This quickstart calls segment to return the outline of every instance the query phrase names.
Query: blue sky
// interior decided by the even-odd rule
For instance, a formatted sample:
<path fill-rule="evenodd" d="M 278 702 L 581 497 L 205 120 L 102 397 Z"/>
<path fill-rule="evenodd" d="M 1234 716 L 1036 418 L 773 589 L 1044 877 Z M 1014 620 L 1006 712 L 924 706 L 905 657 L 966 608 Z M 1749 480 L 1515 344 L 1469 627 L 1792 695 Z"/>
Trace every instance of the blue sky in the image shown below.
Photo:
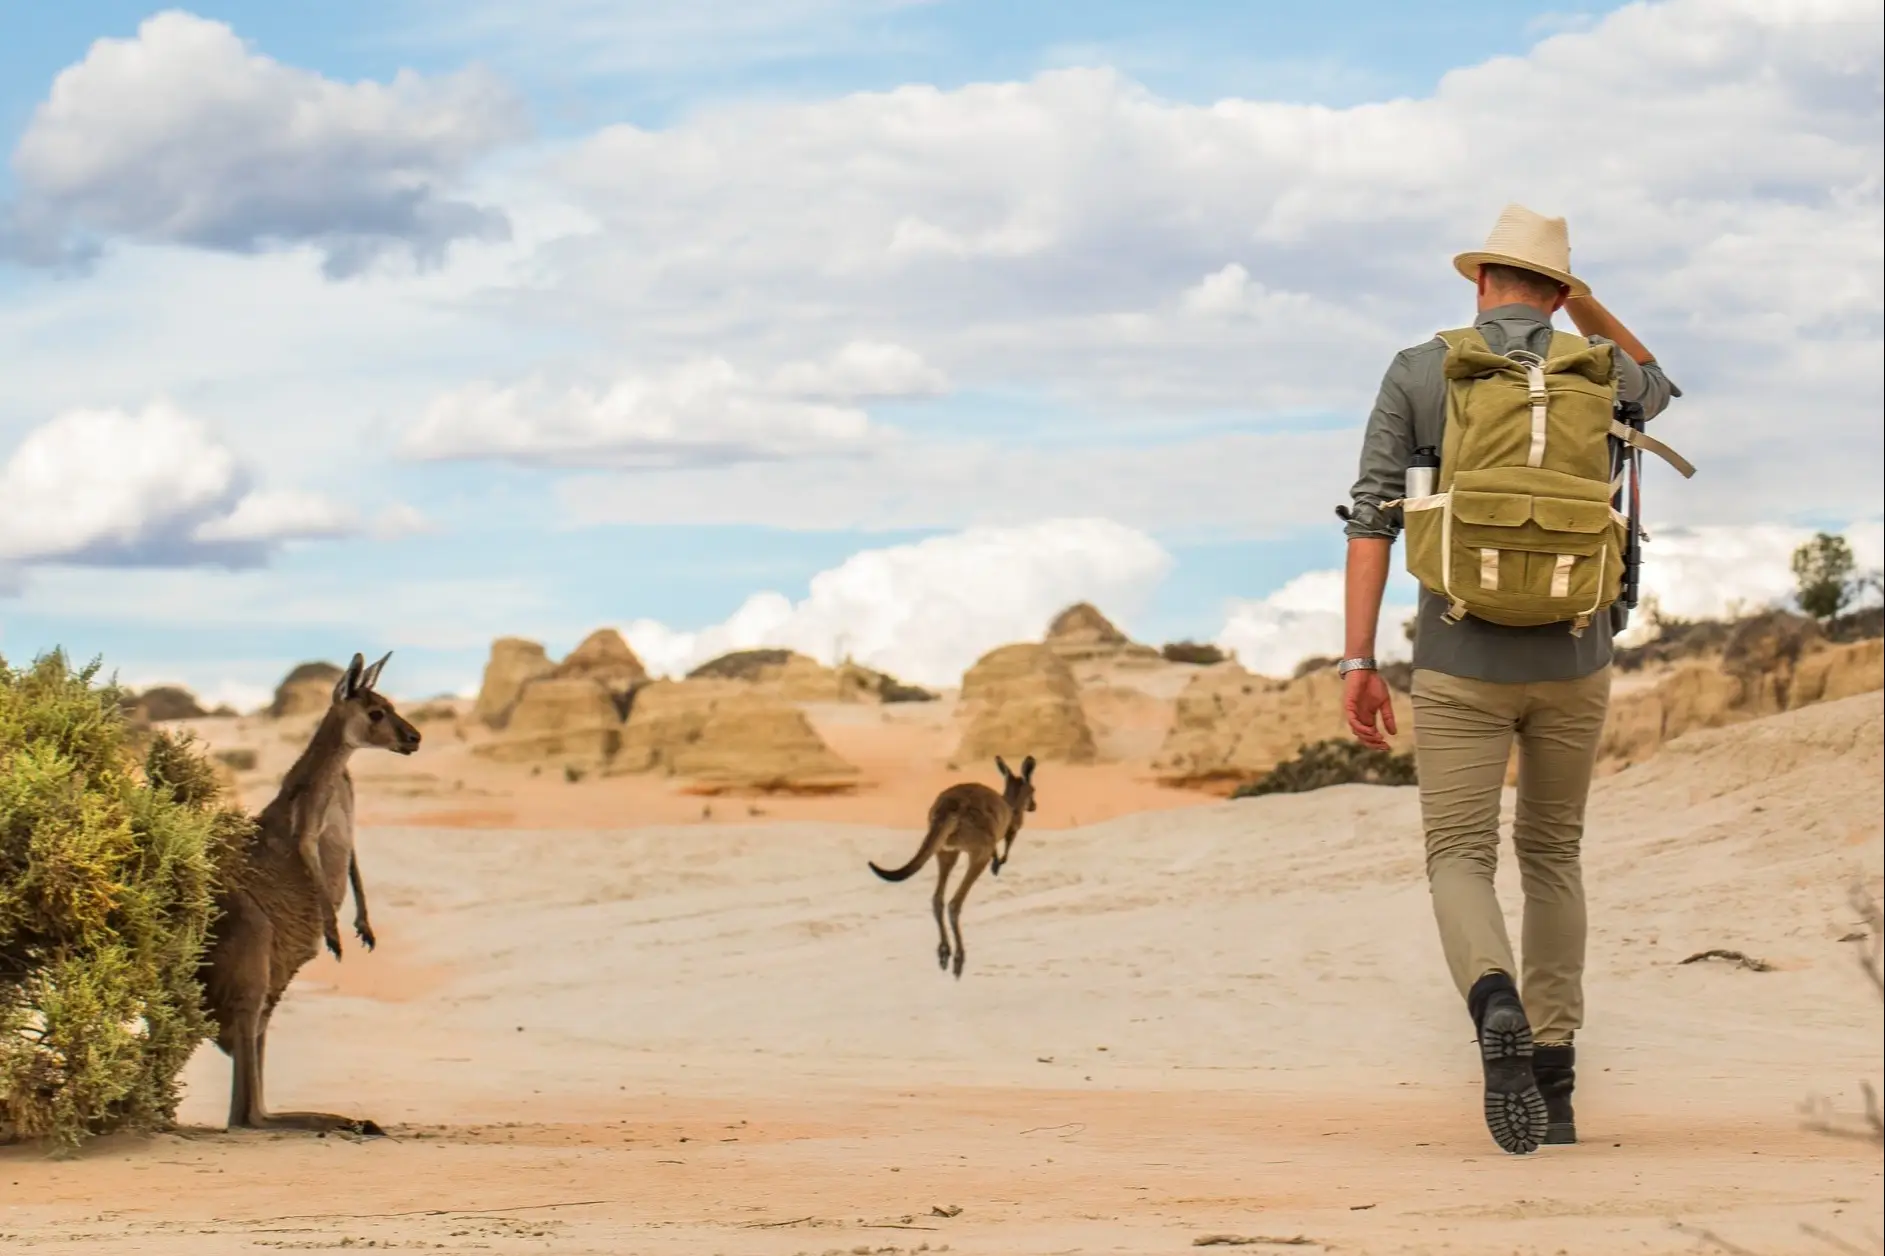
<path fill-rule="evenodd" d="M 1331 11 L 1303 5 L 820 0 L 343 3 L 327 7 L 202 3 L 167 14 L 136 4 L 6 5 L 0 91 L 0 478 L 0 653 L 16 661 L 57 643 L 142 681 L 171 678 L 246 700 L 298 659 L 394 648 L 411 693 L 465 688 L 497 632 L 533 634 L 560 650 L 597 624 L 642 625 L 633 639 L 679 666 L 717 643 L 875 641 L 876 662 L 937 678 L 996 641 L 1033 633 L 1063 595 L 1095 596 L 1147 639 L 1220 638 L 1266 666 L 1333 645 L 1328 582 L 1342 547 L 1332 510 L 1352 476 L 1356 435 L 1389 354 L 1470 313 L 1470 293 L 1446 267 L 1512 198 L 1569 215 L 1585 270 L 1691 395 L 1665 422 L 1710 474 L 1693 488 L 1655 485 L 1678 536 L 1662 579 L 1677 604 L 1775 594 L 1785 575 L 1737 576 L 1809 526 L 1854 527 L 1864 552 L 1879 519 L 1879 278 L 1879 189 L 1877 15 L 1864 6 L 1725 13 L 1693 0 L 1612 9 L 1369 2 Z M 1775 475 L 1763 426 L 1782 404 L 1805 412 L 1815 448 Z M 1525 142 L 1525 114 L 1589 138 L 1605 159 L 1581 171 Z"/>

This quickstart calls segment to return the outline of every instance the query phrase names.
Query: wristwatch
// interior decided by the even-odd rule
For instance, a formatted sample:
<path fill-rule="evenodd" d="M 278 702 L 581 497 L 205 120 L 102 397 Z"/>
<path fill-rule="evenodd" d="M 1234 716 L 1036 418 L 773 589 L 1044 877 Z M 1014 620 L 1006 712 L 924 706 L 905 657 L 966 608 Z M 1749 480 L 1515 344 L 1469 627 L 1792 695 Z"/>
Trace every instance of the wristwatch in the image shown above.
<path fill-rule="evenodd" d="M 1338 676 L 1344 677 L 1351 672 L 1361 670 L 1373 671 L 1378 670 L 1376 660 L 1372 657 L 1352 657 L 1340 660 L 1337 664 L 1337 670 Z"/>

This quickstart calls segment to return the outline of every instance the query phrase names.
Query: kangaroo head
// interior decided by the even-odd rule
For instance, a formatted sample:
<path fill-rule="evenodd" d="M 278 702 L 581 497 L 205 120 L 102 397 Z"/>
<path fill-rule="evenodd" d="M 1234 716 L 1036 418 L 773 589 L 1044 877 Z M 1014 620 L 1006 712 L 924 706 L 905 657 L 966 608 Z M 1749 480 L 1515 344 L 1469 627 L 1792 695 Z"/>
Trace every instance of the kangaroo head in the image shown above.
<path fill-rule="evenodd" d="M 368 667 L 357 652 L 336 684 L 328 719 L 339 720 L 344 741 L 349 749 L 368 748 L 386 749 L 403 755 L 413 754 L 420 745 L 421 735 L 413 725 L 398 714 L 392 702 L 374 690 L 383 667 L 390 657 L 389 653 Z"/>
<path fill-rule="evenodd" d="M 1003 797 L 1010 810 L 1010 821 L 1001 848 L 991 862 L 991 871 L 997 875 L 1009 857 L 1013 843 L 1022 825 L 1025 813 L 1034 811 L 1036 807 L 1035 791 L 1032 779 L 1036 763 L 1032 755 L 1025 757 L 1019 773 L 1013 772 L 1001 757 L 997 756 L 995 761 L 1004 781 Z"/>

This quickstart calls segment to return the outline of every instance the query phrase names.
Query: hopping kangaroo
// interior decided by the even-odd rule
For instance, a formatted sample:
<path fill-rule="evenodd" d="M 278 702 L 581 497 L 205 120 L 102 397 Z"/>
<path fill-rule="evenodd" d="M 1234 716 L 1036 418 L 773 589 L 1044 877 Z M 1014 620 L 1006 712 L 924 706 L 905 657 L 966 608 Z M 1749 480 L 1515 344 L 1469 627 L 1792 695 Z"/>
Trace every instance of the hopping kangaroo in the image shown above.
<path fill-rule="evenodd" d="M 205 1002 L 218 1028 L 218 1045 L 234 1063 L 229 1127 L 381 1133 L 374 1122 L 315 1112 L 269 1114 L 264 1103 L 264 1065 L 267 1030 L 272 1013 L 295 973 L 325 945 L 339 957 L 338 908 L 351 882 L 356 902 L 355 930 L 370 950 L 373 944 L 353 851 L 354 792 L 347 766 L 353 750 L 372 747 L 410 755 L 420 746 L 421 734 L 373 689 L 390 654 L 368 667 L 357 653 L 334 689 L 333 701 L 306 749 L 284 777 L 278 796 L 259 813 L 256 830 L 231 881 L 219 895 L 219 910 L 204 963 Z"/>
<path fill-rule="evenodd" d="M 915 856 L 901 868 L 889 871 L 871 862 L 870 869 L 885 881 L 900 882 L 914 875 L 932 855 L 937 859 L 939 876 L 933 898 L 933 909 L 940 937 L 937 960 L 946 971 L 952 964 L 955 977 L 960 978 L 966 958 L 959 919 L 967 894 L 986 866 L 997 875 L 1007 860 L 1026 813 L 1036 809 L 1033 781 L 1035 758 L 1028 756 L 1016 775 L 999 756 L 995 761 L 1005 783 L 1001 794 L 980 783 L 961 783 L 945 789 L 931 805 L 927 835 Z M 948 922 L 945 926 L 944 901 L 948 880 L 960 854 L 969 855 L 969 865 L 948 907 Z"/>

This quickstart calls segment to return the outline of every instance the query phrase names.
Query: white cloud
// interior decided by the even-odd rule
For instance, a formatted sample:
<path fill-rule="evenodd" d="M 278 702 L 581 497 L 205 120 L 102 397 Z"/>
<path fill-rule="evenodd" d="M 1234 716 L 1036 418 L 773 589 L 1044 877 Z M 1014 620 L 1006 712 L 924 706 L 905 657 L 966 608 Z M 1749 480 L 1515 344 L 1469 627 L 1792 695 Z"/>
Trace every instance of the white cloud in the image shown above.
<path fill-rule="evenodd" d="M 291 536 L 301 538 L 332 537 L 352 534 L 360 528 L 356 512 L 321 495 L 297 490 L 253 491 L 242 497 L 227 515 L 205 521 L 194 529 L 192 538 L 206 543 L 267 541 Z"/>
<path fill-rule="evenodd" d="M 429 534 L 437 531 L 436 525 L 422 512 L 409 504 L 396 502 L 384 508 L 373 519 L 370 531 L 376 539 L 391 540 L 409 536 Z"/>
<path fill-rule="evenodd" d="M 96 233 L 247 252 L 284 244 L 310 244 L 323 251 L 330 275 L 352 274 L 388 250 L 405 250 L 422 264 L 434 261 L 455 239 L 503 234 L 504 216 L 448 194 L 470 163 L 522 132 L 519 106 L 492 77 L 474 71 L 434 80 L 403 70 L 389 83 L 340 83 L 251 52 L 228 26 L 170 10 L 146 19 L 135 38 L 98 40 L 83 60 L 61 73 L 28 124 L 12 159 L 21 199 L 14 209 L 15 247 L 57 253 L 70 233 Z"/>
<path fill-rule="evenodd" d="M 980 655 L 1000 644 L 1041 638 L 1052 615 L 1075 601 L 1089 600 L 1127 619 L 1170 569 L 1170 556 L 1149 536 L 1102 518 L 1067 518 L 1001 528 L 976 528 L 915 543 L 863 551 L 811 579 L 807 598 L 795 603 L 777 592 L 755 593 L 723 624 L 685 633 L 647 619 L 624 627 L 624 635 L 652 671 L 674 675 L 729 650 L 767 646 L 791 648 L 828 663 L 846 655 L 915 683 L 951 687 Z"/>
<path fill-rule="evenodd" d="M 859 446 L 872 434 L 867 416 L 857 408 L 797 400 L 761 386 L 722 359 L 696 359 L 660 376 L 626 376 L 600 392 L 580 385 L 558 392 L 539 379 L 507 388 L 480 381 L 435 399 L 405 437 L 405 452 L 421 459 L 509 458 L 532 462 L 650 467 L 730 463 Z"/>
<path fill-rule="evenodd" d="M 703 111 L 666 130 L 611 126 L 561 159 L 555 170 L 598 225 L 550 260 L 550 283 L 654 352 L 750 342 L 770 356 L 802 356 L 809 344 L 865 334 L 918 345 L 962 390 L 1025 389 L 1092 412 L 1092 445 L 1123 412 L 1233 411 L 1248 421 L 1330 409 L 1360 418 L 1392 351 L 1468 316 L 1472 291 L 1450 271 L 1449 255 L 1478 242 L 1507 198 L 1570 216 L 1577 267 L 1659 355 L 1689 395 L 1660 423 L 1704 468 L 1680 514 L 1713 522 L 1757 522 L 1810 485 L 1817 504 L 1855 513 L 1870 508 L 1885 467 L 1880 440 L 1882 271 L 1879 11 L 1861 0 L 1798 4 L 1676 0 L 1629 6 L 1530 51 L 1450 72 L 1430 96 L 1340 108 L 1233 99 L 1202 107 L 1159 99 L 1110 70 L 1070 70 L 949 90 L 915 85 L 815 102 L 735 105 Z M 1585 155 L 1508 142 L 1510 102 L 1521 95 L 1542 116 L 1576 116 L 1581 135 L 1613 137 Z M 1775 414 L 1790 415 L 1788 458 L 1769 457 Z"/>
<path fill-rule="evenodd" d="M 829 361 L 791 363 L 779 369 L 773 377 L 772 388 L 782 394 L 846 399 L 904 397 L 942 394 L 948 390 L 947 375 L 924 361 L 920 354 L 903 346 L 890 343 L 854 340 L 841 348 Z"/>
<path fill-rule="evenodd" d="M 1645 600 L 1653 596 L 1662 615 L 1683 619 L 1718 618 L 1791 602 L 1796 587 L 1790 564 L 1792 552 L 1814 534 L 1811 529 L 1769 524 L 1653 530 L 1651 541 L 1643 546 L 1642 594 Z M 1844 529 L 1859 569 L 1877 571 L 1885 561 L 1885 533 L 1875 518 Z"/>
<path fill-rule="evenodd" d="M 1234 654 L 1246 669 L 1264 675 L 1289 676 L 1300 662 L 1311 657 L 1341 657 L 1344 649 L 1344 574 L 1339 569 L 1305 572 L 1263 599 L 1233 601 L 1215 644 Z M 1414 612 L 1414 606 L 1387 604 L 1381 611 L 1375 656 L 1385 662 L 1409 658 L 1410 648 L 1401 627 Z"/>
<path fill-rule="evenodd" d="M 1346 432 L 1287 432 L 1268 436 L 1234 433 L 1156 444 L 1053 447 L 911 438 L 839 459 L 803 457 L 784 468 L 755 462 L 740 466 L 687 468 L 652 477 L 597 475 L 574 477 L 560 488 L 565 508 L 577 523 L 740 524 L 802 528 L 881 530 L 1019 524 L 1044 516 L 1080 515 L 1103 503 L 1108 516 L 1135 528 L 1224 537 L 1279 536 L 1320 518 L 1339 528 L 1331 509 L 1345 498 L 1354 473 L 1355 439 Z"/>
<path fill-rule="evenodd" d="M 254 490 L 233 452 L 202 421 L 160 401 L 136 413 L 114 410 L 83 410 L 64 413 L 27 434 L 0 468 L 0 559 L 22 564 L 51 561 L 172 565 L 200 561 L 255 561 L 274 543 L 290 539 L 339 535 L 354 529 L 350 512 L 326 499 L 307 492 Z"/>

